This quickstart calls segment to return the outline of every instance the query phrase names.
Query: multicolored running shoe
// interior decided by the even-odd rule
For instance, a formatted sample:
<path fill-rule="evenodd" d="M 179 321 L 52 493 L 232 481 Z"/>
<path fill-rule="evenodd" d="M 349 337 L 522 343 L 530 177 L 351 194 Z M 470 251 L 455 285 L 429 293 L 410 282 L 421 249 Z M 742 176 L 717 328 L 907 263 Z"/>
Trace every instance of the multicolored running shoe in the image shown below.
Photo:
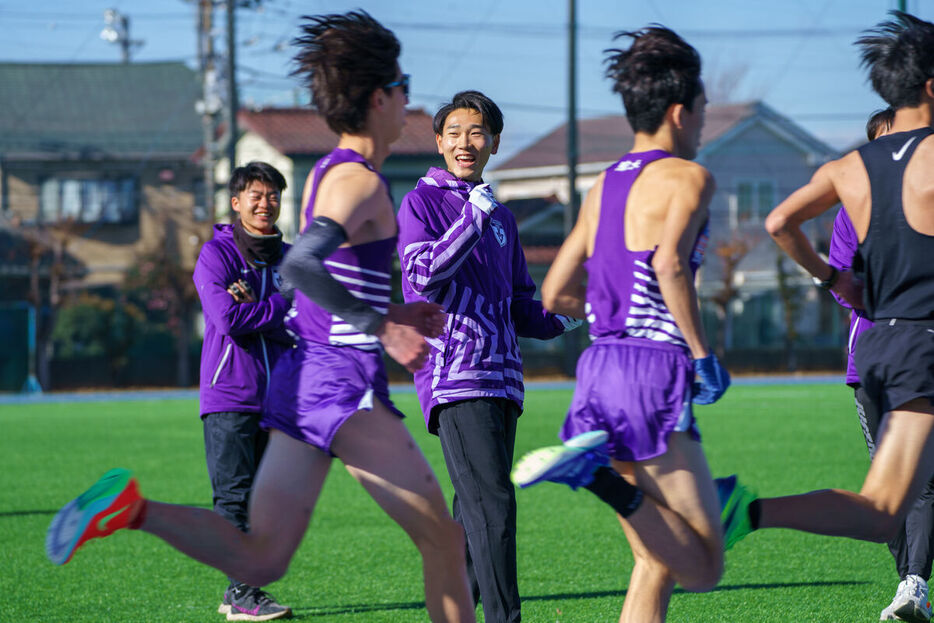
<path fill-rule="evenodd" d="M 117 468 L 106 472 L 93 486 L 63 507 L 52 520 L 46 536 L 46 554 L 54 564 L 62 565 L 68 562 L 78 548 L 90 539 L 105 537 L 120 529 L 127 527 L 136 515 L 143 501 L 139 493 L 137 483 L 129 470 Z"/>
<path fill-rule="evenodd" d="M 609 464 L 609 458 L 605 451 L 608 434 L 604 431 L 588 431 L 566 441 L 563 445 L 541 448 L 528 453 L 519 460 L 512 470 L 511 479 L 519 488 L 525 488 L 544 481 L 566 484 L 575 490 L 592 482 L 594 473 L 598 468 Z"/>
<path fill-rule="evenodd" d="M 258 588 L 242 584 L 236 584 L 228 589 L 225 593 L 224 600 L 227 606 L 223 611 L 228 621 L 266 621 L 292 617 L 291 608 L 280 604 L 268 593 Z M 219 611 L 226 606 L 223 602 Z"/>

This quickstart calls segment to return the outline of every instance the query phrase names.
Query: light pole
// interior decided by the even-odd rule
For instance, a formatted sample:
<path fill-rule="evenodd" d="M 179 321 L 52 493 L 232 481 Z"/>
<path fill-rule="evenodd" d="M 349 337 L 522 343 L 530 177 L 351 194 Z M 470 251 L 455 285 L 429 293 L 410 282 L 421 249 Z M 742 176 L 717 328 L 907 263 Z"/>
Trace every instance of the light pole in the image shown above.
<path fill-rule="evenodd" d="M 132 49 L 140 47 L 144 44 L 144 40 L 133 40 L 130 36 L 130 22 L 129 17 L 115 9 L 106 9 L 104 12 L 104 20 L 106 25 L 100 34 L 101 38 L 111 43 L 116 43 L 120 45 L 121 49 L 123 63 L 129 63 Z"/>

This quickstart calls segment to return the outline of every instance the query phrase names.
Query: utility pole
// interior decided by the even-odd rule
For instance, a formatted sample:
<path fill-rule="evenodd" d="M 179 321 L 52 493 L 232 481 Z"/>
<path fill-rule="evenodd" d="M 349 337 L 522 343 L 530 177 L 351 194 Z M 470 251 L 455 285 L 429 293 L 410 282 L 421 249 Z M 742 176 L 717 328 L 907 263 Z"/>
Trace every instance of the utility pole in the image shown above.
<path fill-rule="evenodd" d="M 122 60 L 123 63 L 130 63 L 132 49 L 140 47 L 144 44 L 144 40 L 133 40 L 130 36 L 130 22 L 129 17 L 114 9 L 108 9 L 104 11 L 104 18 L 106 25 L 100 34 L 101 38 L 111 43 L 116 43 L 121 46 Z"/>
<path fill-rule="evenodd" d="M 197 102 L 196 111 L 202 116 L 203 156 L 202 160 L 205 210 L 212 220 L 216 218 L 215 207 L 215 151 L 216 116 L 221 108 L 221 101 L 218 92 L 213 36 L 213 0 L 198 0 L 198 31 L 197 35 L 200 75 L 202 86 L 202 99 Z"/>
<path fill-rule="evenodd" d="M 236 48 L 235 27 L 235 14 L 236 4 L 235 0 L 226 0 L 227 53 L 227 115 L 228 137 L 226 150 L 229 163 L 229 170 L 231 174 L 236 165 L 236 143 L 238 135 L 237 114 L 239 105 L 237 89 L 235 52 Z"/>
<path fill-rule="evenodd" d="M 568 186 L 568 198 L 564 214 L 564 222 L 565 238 L 569 235 L 576 221 L 579 209 L 579 199 L 577 191 L 577 166 L 578 154 L 576 69 L 577 53 L 576 0 L 568 0 L 568 86 L 567 136 Z M 569 376 L 574 376 L 580 349 L 580 338 L 576 331 L 570 331 L 563 336 L 564 346 L 564 372 Z"/>
<path fill-rule="evenodd" d="M 899 0 L 898 4 L 899 8 L 899 10 L 903 12 L 907 12 L 907 0 Z"/>
<path fill-rule="evenodd" d="M 576 67 L 577 48 L 576 39 L 576 0 L 568 0 L 568 86 L 567 133 L 568 186 L 569 196 L 566 206 L 564 222 L 565 237 L 569 234 L 575 223 L 579 207 L 579 200 L 576 187 L 578 151 L 577 116 Z"/>

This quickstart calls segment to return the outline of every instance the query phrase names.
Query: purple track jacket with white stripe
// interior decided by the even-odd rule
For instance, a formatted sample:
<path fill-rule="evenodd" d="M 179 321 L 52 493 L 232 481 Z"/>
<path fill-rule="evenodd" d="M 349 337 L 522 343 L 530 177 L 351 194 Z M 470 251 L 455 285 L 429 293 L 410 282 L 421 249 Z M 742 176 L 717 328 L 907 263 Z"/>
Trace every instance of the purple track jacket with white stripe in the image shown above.
<path fill-rule="evenodd" d="M 540 301 L 533 299 L 536 287 L 529 274 L 512 213 L 500 204 L 488 215 L 468 201 L 469 191 L 477 184 L 458 179 L 447 171 L 433 167 L 404 198 L 398 215 L 399 229 L 398 251 L 403 275 L 402 288 L 405 302 L 425 300 L 441 304 L 448 314 L 446 328 L 438 338 L 428 340 L 431 350 L 428 363 L 415 374 L 416 388 L 429 432 L 437 435 L 437 419 L 432 409 L 440 404 L 481 397 L 507 398 L 522 407 L 524 392 L 521 355 L 516 336 L 550 339 L 564 333 L 564 325 L 556 315 L 546 312 Z"/>
<path fill-rule="evenodd" d="M 233 237 L 233 225 L 221 224 L 214 226 L 214 237 L 203 246 L 197 261 L 193 277 L 204 314 L 204 334 L 200 370 L 200 412 L 202 416 L 212 413 L 227 412 L 261 413 L 270 372 L 280 354 L 292 346 L 292 339 L 284 329 L 283 320 L 291 304 L 278 292 L 280 281 L 277 265 L 259 270 L 250 266 L 237 247 Z M 244 279 L 252 288 L 256 303 L 236 303 L 226 288 L 239 279 Z M 291 246 L 283 243 L 284 252 Z"/>

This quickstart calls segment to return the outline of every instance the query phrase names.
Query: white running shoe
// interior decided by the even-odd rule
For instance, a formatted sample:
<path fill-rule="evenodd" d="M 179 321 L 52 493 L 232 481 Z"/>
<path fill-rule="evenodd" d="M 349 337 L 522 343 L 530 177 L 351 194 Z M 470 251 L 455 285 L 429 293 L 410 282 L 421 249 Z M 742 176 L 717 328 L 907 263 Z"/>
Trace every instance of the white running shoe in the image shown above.
<path fill-rule="evenodd" d="M 568 440 L 562 445 L 543 448 L 528 453 L 517 462 L 512 471 L 511 478 L 516 485 L 523 488 L 545 481 L 568 484 L 573 490 L 590 484 L 594 478 L 593 474 L 598 468 L 609 464 L 609 458 L 604 452 L 608 435 L 605 431 L 590 431 L 578 435 Z"/>
<path fill-rule="evenodd" d="M 891 604 L 880 613 L 880 620 L 900 620 L 915 623 L 928 623 L 931 619 L 931 608 L 928 598 L 928 586 L 926 581 L 918 575 L 909 575 L 899 583 L 896 593 Z"/>

